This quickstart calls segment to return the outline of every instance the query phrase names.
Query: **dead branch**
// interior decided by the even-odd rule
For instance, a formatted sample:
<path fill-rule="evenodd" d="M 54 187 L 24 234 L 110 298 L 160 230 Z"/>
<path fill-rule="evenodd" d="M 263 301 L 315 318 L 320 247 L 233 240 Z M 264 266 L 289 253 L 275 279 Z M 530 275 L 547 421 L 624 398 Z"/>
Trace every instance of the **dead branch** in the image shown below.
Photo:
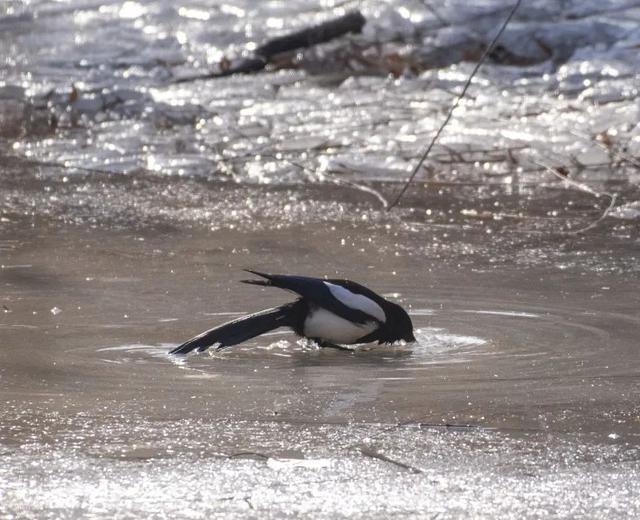
<path fill-rule="evenodd" d="M 389 463 L 411 472 L 415 474 L 421 474 L 425 472 L 421 469 L 416 467 L 391 458 L 370 448 L 360 447 L 360 452 L 362 455 Z"/>
<path fill-rule="evenodd" d="M 360 33 L 367 19 L 358 11 L 353 11 L 343 16 L 320 24 L 316 26 L 301 30 L 294 33 L 273 39 L 256 49 L 255 54 L 268 60 L 278 54 L 312 46 L 317 44 L 324 43 L 349 33 Z"/>
<path fill-rule="evenodd" d="M 218 71 L 199 75 L 176 79 L 174 83 L 180 83 L 224 77 L 236 74 L 245 74 L 257 72 L 263 69 L 278 55 L 330 41 L 350 33 L 360 33 L 366 21 L 360 11 L 352 11 L 342 16 L 305 29 L 272 39 L 257 48 L 252 56 L 239 59 L 234 62 L 224 59 L 221 63 Z"/>

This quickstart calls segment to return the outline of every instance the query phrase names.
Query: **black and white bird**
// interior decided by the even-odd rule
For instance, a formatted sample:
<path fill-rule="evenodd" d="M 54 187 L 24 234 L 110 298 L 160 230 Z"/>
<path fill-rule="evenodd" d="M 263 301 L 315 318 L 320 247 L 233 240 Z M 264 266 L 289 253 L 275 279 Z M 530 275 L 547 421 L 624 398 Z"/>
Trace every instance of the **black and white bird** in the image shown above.
<path fill-rule="evenodd" d="M 342 345 L 374 342 L 383 343 L 392 343 L 399 341 L 411 342 L 415 341 L 411 319 L 402 307 L 385 299 L 369 289 L 353 281 L 336 279 L 330 280 L 301 276 L 267 274 L 255 271 L 249 271 L 265 280 L 243 280 L 242 283 L 285 289 L 297 294 L 299 298 L 293 302 L 236 319 L 204 332 L 171 350 L 170 354 L 185 354 L 195 350 L 201 352 L 214 345 L 218 349 L 232 346 L 281 327 L 290 327 L 297 335 L 314 340 L 321 346 L 338 348 Z"/>

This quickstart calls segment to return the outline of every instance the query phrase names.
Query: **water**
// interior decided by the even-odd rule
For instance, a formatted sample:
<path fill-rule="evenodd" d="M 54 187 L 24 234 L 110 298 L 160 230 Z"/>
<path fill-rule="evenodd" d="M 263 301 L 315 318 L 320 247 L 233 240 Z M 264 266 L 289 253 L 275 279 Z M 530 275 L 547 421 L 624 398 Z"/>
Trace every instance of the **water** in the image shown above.
<path fill-rule="evenodd" d="M 366 2 L 358 5 L 369 20 L 363 35 L 302 53 L 299 68 L 176 85 L 170 79 L 200 73 L 252 43 L 356 6 L 324 3 L 110 2 L 9 2 L 0 8 L 0 189 L 0 455 L 0 516 L 20 518 L 311 517 L 543 518 L 639 517 L 639 417 L 640 235 L 638 231 L 638 6 L 623 2 L 527 2 L 505 35 L 502 64 L 487 63 L 401 207 L 386 213 L 383 202 L 391 200 L 473 65 L 462 62 L 506 15 L 501 2 L 423 4 Z M 321 349 L 282 330 L 227 350 L 179 359 L 166 354 L 174 345 L 215 324 L 289 300 L 289 293 L 238 284 L 244 268 L 354 279 L 404 305 L 416 325 L 417 344 L 341 351 Z M 547 166 L 563 167 L 569 181 L 547 172 Z"/>
<path fill-rule="evenodd" d="M 560 516 L 588 515 L 594 509 L 632 518 L 637 510 L 638 404 L 638 273 L 619 269 L 626 261 L 598 254 L 594 265 L 552 266 L 529 250 L 530 265 L 474 260 L 472 269 L 452 250 L 438 258 L 394 253 L 398 245 L 418 244 L 432 233 L 413 234 L 411 241 L 373 227 L 336 224 L 334 230 L 293 226 L 280 231 L 92 231 L 81 228 L 41 228 L 32 236 L 5 240 L 1 368 L 2 388 L 3 511 L 21 516 L 148 515 L 179 511 L 182 516 L 297 513 L 318 516 L 355 513 L 382 517 L 394 513 L 493 516 L 498 512 L 516 518 L 526 500 L 531 518 L 553 510 Z M 240 314 L 287 301 L 288 293 L 240 285 L 240 266 L 278 269 L 283 261 L 290 272 L 315 273 L 320 265 L 368 284 L 407 307 L 418 331 L 415 346 L 360 348 L 353 353 L 319 349 L 286 333 L 271 334 L 226 351 L 177 359 L 166 353 L 181 340 Z M 482 247 L 483 233 L 468 233 L 467 248 Z M 339 245 L 358 236 L 364 248 Z M 375 245 L 361 238 L 376 235 Z"/>

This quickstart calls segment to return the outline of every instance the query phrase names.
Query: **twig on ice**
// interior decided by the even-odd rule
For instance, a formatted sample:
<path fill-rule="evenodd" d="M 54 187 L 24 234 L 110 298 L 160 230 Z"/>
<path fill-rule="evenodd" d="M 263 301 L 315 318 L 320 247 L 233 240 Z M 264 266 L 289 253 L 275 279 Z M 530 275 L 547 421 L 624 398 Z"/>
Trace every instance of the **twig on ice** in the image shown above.
<path fill-rule="evenodd" d="M 412 473 L 419 474 L 424 472 L 423 470 L 414 466 L 398 461 L 387 456 L 374 450 L 369 448 L 361 447 L 360 452 L 362 455 L 380 460 L 384 462 L 390 463 L 408 471 Z"/>
<path fill-rule="evenodd" d="M 570 185 L 579 190 L 590 194 L 597 198 L 603 197 L 604 196 L 609 197 L 610 201 L 607 207 L 597 219 L 586 226 L 575 230 L 565 231 L 565 233 L 573 235 L 581 234 L 594 228 L 608 216 L 611 211 L 615 206 L 617 199 L 617 193 L 599 192 L 582 183 L 577 182 L 558 172 L 555 168 L 536 162 L 534 163 L 542 167 L 546 170 L 545 171 L 553 175 L 569 185 Z"/>
<path fill-rule="evenodd" d="M 224 59 L 218 71 L 176 79 L 173 83 L 181 83 L 229 76 L 235 74 L 245 74 L 257 72 L 265 68 L 268 63 L 276 56 L 283 53 L 327 42 L 350 33 L 360 33 L 367 19 L 358 11 L 353 11 L 342 16 L 302 30 L 269 40 L 255 50 L 252 56 L 232 61 Z"/>

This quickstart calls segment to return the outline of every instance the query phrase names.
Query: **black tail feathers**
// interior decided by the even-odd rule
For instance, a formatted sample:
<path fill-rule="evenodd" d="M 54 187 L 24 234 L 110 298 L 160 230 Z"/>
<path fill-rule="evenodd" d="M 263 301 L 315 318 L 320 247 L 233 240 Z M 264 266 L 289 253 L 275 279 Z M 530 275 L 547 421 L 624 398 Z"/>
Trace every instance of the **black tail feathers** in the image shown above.
<path fill-rule="evenodd" d="M 272 286 L 272 275 L 248 269 L 244 269 L 244 271 L 253 274 L 260 277 L 265 278 L 265 280 L 241 280 L 241 283 L 263 286 Z"/>
<path fill-rule="evenodd" d="M 295 319 L 297 301 L 275 308 L 269 309 L 237 319 L 206 331 L 189 340 L 170 351 L 170 354 L 186 354 L 196 349 L 201 352 L 212 346 L 216 345 L 218 349 L 235 345 L 280 327 L 293 326 Z"/>

